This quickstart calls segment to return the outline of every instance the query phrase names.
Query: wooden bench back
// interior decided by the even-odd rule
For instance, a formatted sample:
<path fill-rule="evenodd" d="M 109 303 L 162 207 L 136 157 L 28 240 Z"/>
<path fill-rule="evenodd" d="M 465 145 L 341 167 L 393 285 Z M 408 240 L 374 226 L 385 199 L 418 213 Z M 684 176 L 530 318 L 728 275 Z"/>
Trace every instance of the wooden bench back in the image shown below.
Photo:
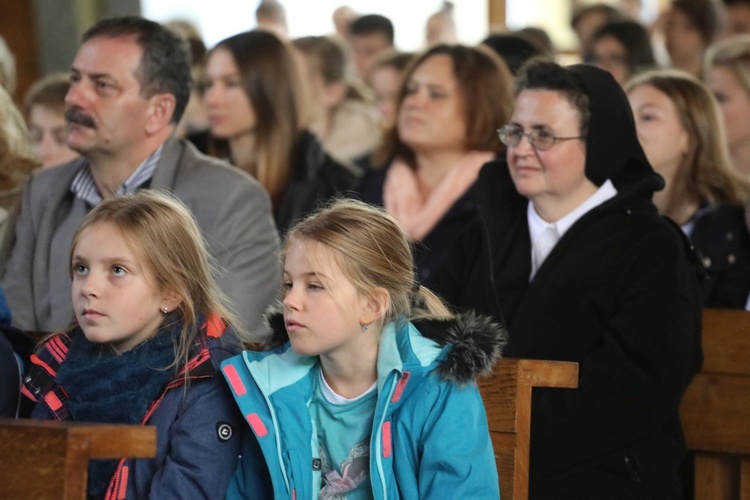
<path fill-rule="evenodd" d="M 702 370 L 689 385 L 681 403 L 680 413 L 688 448 L 695 451 L 695 500 L 750 499 L 750 312 L 738 310 L 720 310 L 704 309 L 702 339 L 704 359 Z"/>
<path fill-rule="evenodd" d="M 132 458 L 150 458 L 156 455 L 156 428 L 147 426 L 118 425 L 26 420 L 0 419 L 0 499 L 51 499 L 82 500 L 86 498 L 88 470 L 88 461 L 93 459 Z"/>
<path fill-rule="evenodd" d="M 504 358 L 496 366 L 491 376 L 481 379 L 478 383 L 485 407 L 496 460 L 500 483 L 501 496 L 503 500 L 524 500 L 528 498 L 529 455 L 531 407 L 531 392 L 533 387 L 577 388 L 578 382 L 578 363 L 535 360 L 524 360 Z"/>

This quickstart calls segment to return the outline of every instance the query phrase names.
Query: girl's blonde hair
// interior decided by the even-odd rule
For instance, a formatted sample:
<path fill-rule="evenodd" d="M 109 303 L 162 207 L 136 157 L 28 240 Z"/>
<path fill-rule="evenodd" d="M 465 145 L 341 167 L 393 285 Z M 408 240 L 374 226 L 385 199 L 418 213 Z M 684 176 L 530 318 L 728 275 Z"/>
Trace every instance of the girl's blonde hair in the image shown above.
<path fill-rule="evenodd" d="M 181 334 L 175 348 L 175 366 L 188 361 L 191 348 L 198 334 L 199 318 L 206 319 L 211 315 L 220 318 L 228 325 L 237 326 L 237 322 L 226 297 L 218 288 L 212 274 L 212 265 L 197 224 L 189 209 L 178 200 L 165 193 L 147 189 L 131 195 L 119 196 L 105 200 L 86 216 L 73 236 L 70 257 L 70 275 L 73 276 L 73 254 L 83 232 L 94 226 L 107 225 L 118 231 L 136 257 L 141 260 L 139 264 L 150 271 L 155 281 L 152 285 L 158 290 L 174 293 L 182 300 L 177 309 L 166 318 L 173 318 L 176 312 L 182 324 Z"/>
<path fill-rule="evenodd" d="M 12 189 L 20 185 L 29 178 L 33 171 L 40 167 L 41 163 L 30 147 L 28 133 L 23 117 L 4 88 L 0 86 L 0 190 Z"/>
<path fill-rule="evenodd" d="M 676 108 L 682 126 L 688 134 L 690 149 L 684 159 L 676 179 L 672 198 L 669 202 L 668 210 L 674 209 L 687 199 L 701 203 L 716 203 L 744 204 L 750 197 L 750 183 L 746 180 L 734 169 L 728 147 L 723 123 L 719 106 L 711 92 L 702 82 L 693 76 L 681 71 L 672 69 L 661 69 L 644 72 L 626 83 L 625 88 L 627 93 L 642 85 L 649 85 L 668 96 Z"/>
<path fill-rule="evenodd" d="M 408 237 L 400 228 L 394 218 L 381 209 L 359 201 L 340 199 L 317 211 L 293 227 L 288 234 L 284 248 L 285 253 L 293 242 L 315 242 L 330 250 L 335 261 L 342 273 L 360 293 L 367 297 L 373 297 L 376 288 L 385 289 L 389 296 L 389 305 L 382 322 L 428 318 L 451 318 L 452 314 L 439 298 L 416 281 L 413 255 Z"/>

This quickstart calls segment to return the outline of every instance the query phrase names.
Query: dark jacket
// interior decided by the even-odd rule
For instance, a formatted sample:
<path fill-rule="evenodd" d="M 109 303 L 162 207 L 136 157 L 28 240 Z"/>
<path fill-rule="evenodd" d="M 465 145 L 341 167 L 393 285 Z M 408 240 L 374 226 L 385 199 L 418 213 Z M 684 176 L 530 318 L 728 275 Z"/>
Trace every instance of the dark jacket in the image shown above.
<path fill-rule="evenodd" d="M 488 373 L 499 356 L 506 337 L 501 327 L 471 313 L 454 320 L 387 323 L 381 335 L 378 358 L 378 397 L 370 441 L 370 480 L 373 498 L 458 498 L 499 499 L 497 473 L 482 400 L 474 382 L 476 376 Z M 290 347 L 282 319 L 277 316 L 272 321 L 277 349 L 265 352 L 246 352 L 223 363 L 222 370 L 249 425 L 241 459 L 226 498 L 317 498 L 322 473 L 311 466 L 317 458 L 317 438 L 308 408 L 317 374 L 318 359 L 295 354 Z"/>
<path fill-rule="evenodd" d="M 750 234 L 745 224 L 744 207 L 722 204 L 717 204 L 700 210 L 689 238 L 701 255 L 702 261 L 708 276 L 702 283 L 703 306 L 714 308 L 744 309 L 750 292 Z"/>
<path fill-rule="evenodd" d="M 12 343 L 5 337 L 3 329 L 11 324 L 11 314 L 4 294 L 0 288 L 0 378 L 3 382 L 0 388 L 0 417 L 9 418 L 18 416 L 19 410 L 20 387 L 23 368 L 20 357 L 15 354 Z"/>
<path fill-rule="evenodd" d="M 241 427 L 241 415 L 236 411 L 229 391 L 219 374 L 219 364 L 240 350 L 234 332 L 205 323 L 202 328 L 203 334 L 198 336 L 189 361 L 168 384 L 143 417 L 142 424 L 157 427 L 157 450 L 155 459 L 121 459 L 107 491 L 106 499 L 181 498 L 223 498 L 240 450 L 238 431 Z M 62 420 L 72 419 L 65 404 L 67 396 L 64 389 L 56 383 L 55 374 L 65 361 L 68 349 L 76 335 L 83 335 L 78 327 L 70 333 L 57 335 L 44 344 L 32 358 L 31 368 L 24 382 L 23 393 L 38 403 L 31 417 Z M 186 368 L 189 378 L 187 385 L 184 377 Z M 124 489 L 121 481 L 128 481 Z M 60 400 L 61 404 L 49 403 Z"/>
<path fill-rule="evenodd" d="M 700 366 L 700 301 L 697 276 L 700 266 L 681 230 L 659 215 L 651 201 L 652 193 L 664 183 L 651 169 L 638 143 L 627 99 L 610 75 L 595 68 L 576 65 L 571 71 L 583 83 L 590 100 L 591 121 L 586 143 L 586 176 L 598 185 L 610 178 L 619 194 L 584 215 L 563 235 L 530 283 L 531 245 L 526 214 L 528 200 L 517 193 L 504 161 L 485 165 L 478 181 L 478 206 L 482 220 L 467 230 L 442 268 L 433 288 L 452 304 L 505 318 L 510 338 L 504 354 L 510 357 L 572 361 L 580 363 L 579 389 L 537 389 L 533 390 L 530 465 L 530 498 L 680 499 L 679 465 L 685 450 L 678 410 L 683 391 Z"/>
<path fill-rule="evenodd" d="M 298 139 L 293 152 L 290 176 L 278 199 L 274 201 L 274 216 L 279 232 L 283 234 L 298 220 L 306 216 L 321 203 L 343 194 L 352 188 L 358 173 L 352 169 L 337 162 L 324 151 L 320 143 L 314 135 L 308 131 L 303 131 Z"/>
<path fill-rule="evenodd" d="M 349 167 L 339 163 L 326 152 L 319 141 L 311 132 L 305 130 L 300 133 L 292 152 L 290 177 L 279 195 L 273 200 L 274 210 L 274 220 L 279 231 L 282 235 L 292 226 L 294 222 L 307 215 L 321 203 L 351 189 L 359 173 L 356 167 Z M 187 137 L 200 150 L 205 153 L 215 151 L 220 155 L 222 151 L 228 153 L 227 142 L 212 138 L 208 132 L 198 132 Z"/>
<path fill-rule="evenodd" d="M 443 261 L 452 241 L 478 216 L 475 204 L 475 184 L 459 198 L 432 230 L 423 240 L 414 242 L 413 247 L 414 259 L 420 282 L 429 287 L 433 275 Z M 353 195 L 365 202 L 380 206 L 384 206 L 383 195 L 383 189 L 388 169 L 376 170 L 368 169 L 361 179 L 356 184 Z"/>
<path fill-rule="evenodd" d="M 0 417 L 5 418 L 14 418 L 20 415 L 20 389 L 23 370 L 21 359 L 14 351 L 11 342 L 2 334 L 0 334 L 0 380 L 2 380 L 0 387 Z"/>

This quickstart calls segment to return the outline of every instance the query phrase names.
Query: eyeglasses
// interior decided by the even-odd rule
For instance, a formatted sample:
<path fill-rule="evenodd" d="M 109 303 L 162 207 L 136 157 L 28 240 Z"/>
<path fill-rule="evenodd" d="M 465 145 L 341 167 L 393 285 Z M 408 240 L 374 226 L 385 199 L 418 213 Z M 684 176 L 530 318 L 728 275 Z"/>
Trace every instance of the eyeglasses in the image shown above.
<path fill-rule="evenodd" d="M 525 135 L 528 139 L 529 143 L 534 149 L 542 151 L 550 149 L 557 141 L 584 139 L 584 136 L 568 137 L 556 137 L 553 132 L 545 128 L 534 128 L 526 134 L 521 126 L 513 124 L 507 124 L 497 130 L 500 139 L 506 146 L 517 147 Z"/>

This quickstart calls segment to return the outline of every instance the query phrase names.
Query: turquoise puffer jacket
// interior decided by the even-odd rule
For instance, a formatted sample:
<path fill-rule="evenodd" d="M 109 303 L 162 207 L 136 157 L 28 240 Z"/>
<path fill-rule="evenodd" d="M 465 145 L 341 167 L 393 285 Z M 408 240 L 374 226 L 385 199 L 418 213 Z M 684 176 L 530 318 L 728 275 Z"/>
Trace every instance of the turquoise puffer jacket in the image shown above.
<path fill-rule="evenodd" d="M 497 325 L 471 315 L 465 315 L 449 321 L 429 320 L 418 323 L 420 330 L 412 323 L 387 324 L 381 335 L 378 362 L 378 397 L 370 444 L 370 477 L 374 499 L 456 498 L 499 498 L 498 478 L 482 400 L 474 381 L 477 375 L 489 372 L 505 342 L 505 331 Z M 320 472 L 314 464 L 319 463 L 317 438 L 307 405 L 312 396 L 318 358 L 297 355 L 287 342 L 273 350 L 264 352 L 247 351 L 224 362 L 221 369 L 250 428 L 245 433 L 241 459 L 229 487 L 227 498 L 271 498 L 312 499 L 317 497 L 321 481 Z M 275 334 L 285 340 L 284 326 L 276 319 Z"/>

